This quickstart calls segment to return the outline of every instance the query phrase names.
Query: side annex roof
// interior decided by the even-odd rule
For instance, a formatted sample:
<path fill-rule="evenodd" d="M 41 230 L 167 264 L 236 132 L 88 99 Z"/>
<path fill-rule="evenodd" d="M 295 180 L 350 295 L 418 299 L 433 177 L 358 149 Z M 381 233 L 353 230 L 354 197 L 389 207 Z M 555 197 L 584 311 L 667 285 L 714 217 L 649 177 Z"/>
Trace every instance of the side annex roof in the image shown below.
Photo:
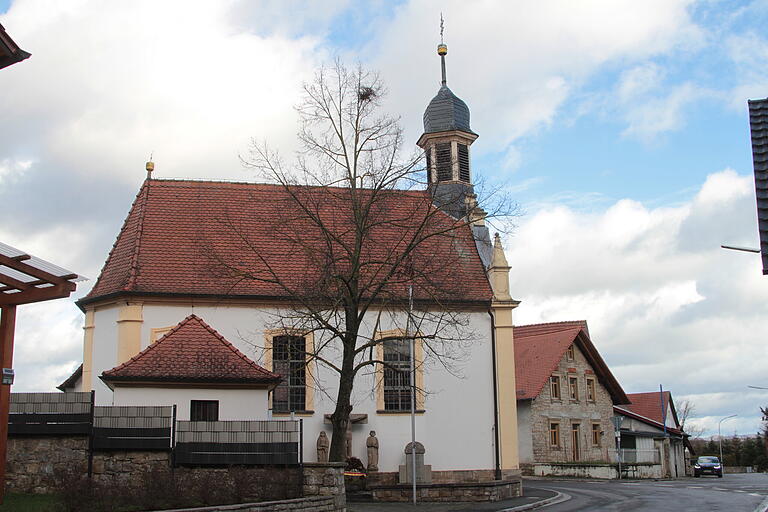
<path fill-rule="evenodd" d="M 280 382 L 281 376 L 264 369 L 246 356 L 201 319 L 194 314 L 187 317 L 170 331 L 157 341 L 126 362 L 103 373 L 100 377 L 112 390 L 116 384 L 173 383 L 193 383 L 243 385 L 250 387 L 273 387 Z"/>

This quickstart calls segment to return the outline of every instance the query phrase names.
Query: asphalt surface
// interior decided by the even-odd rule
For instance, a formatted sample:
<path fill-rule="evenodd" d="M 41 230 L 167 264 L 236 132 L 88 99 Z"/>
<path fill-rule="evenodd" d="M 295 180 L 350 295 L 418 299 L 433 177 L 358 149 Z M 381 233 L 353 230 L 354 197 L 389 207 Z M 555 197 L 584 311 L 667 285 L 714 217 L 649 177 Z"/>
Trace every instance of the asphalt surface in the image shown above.
<path fill-rule="evenodd" d="M 526 490 L 555 490 L 572 499 L 540 509 L 549 512 L 603 511 L 630 512 L 634 511 L 677 512 L 685 511 L 708 512 L 720 511 L 727 512 L 764 512 L 768 506 L 768 474 L 726 474 L 722 479 L 715 477 L 687 478 L 665 481 L 634 481 L 630 482 L 610 481 L 560 481 L 528 480 L 525 484 Z"/>
<path fill-rule="evenodd" d="M 603 481 L 579 480 L 524 479 L 524 497 L 493 503 L 420 503 L 416 505 L 399 503 L 348 503 L 348 512 L 388 512 L 401 511 L 456 512 L 494 512 L 531 510 L 539 503 L 560 493 L 562 497 L 555 502 L 535 509 L 548 512 L 631 512 L 639 511 L 658 512 L 683 512 L 687 511 L 704 512 L 768 512 L 768 474 L 726 474 L 722 479 L 714 477 L 688 478 L 662 481 Z"/>

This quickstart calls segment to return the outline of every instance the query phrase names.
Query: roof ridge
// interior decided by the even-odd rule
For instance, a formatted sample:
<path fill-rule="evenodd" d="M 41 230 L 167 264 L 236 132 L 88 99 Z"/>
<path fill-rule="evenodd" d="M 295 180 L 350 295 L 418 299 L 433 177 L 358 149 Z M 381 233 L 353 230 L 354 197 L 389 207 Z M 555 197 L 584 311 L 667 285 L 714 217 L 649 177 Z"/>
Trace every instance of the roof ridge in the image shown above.
<path fill-rule="evenodd" d="M 574 320 L 570 321 L 546 322 L 539 323 L 520 325 L 515 325 L 516 328 L 542 326 L 550 326 L 564 324 L 571 324 L 582 323 L 586 324 L 588 322 L 585 320 Z"/>
<path fill-rule="evenodd" d="M 142 183 L 142 186 L 137 193 L 131 205 L 112 246 L 95 282 L 93 286 L 86 296 L 87 297 L 93 290 L 97 289 L 103 278 L 106 269 L 109 265 L 114 255 L 120 240 L 131 217 L 131 215 L 141 196 L 144 186 Z M 123 284 L 123 289 L 126 287 Z"/>
<path fill-rule="evenodd" d="M 215 180 L 192 178 L 153 178 L 149 181 L 156 185 L 171 184 L 199 184 L 222 185 L 237 185 L 250 186 L 269 187 L 281 189 L 288 188 L 295 188 L 325 190 L 352 190 L 348 187 L 342 186 L 329 186 L 302 184 L 293 184 L 287 185 L 275 183 L 219 179 Z M 357 187 L 356 190 L 361 191 L 393 192 L 400 193 L 406 193 L 420 196 L 429 194 L 426 189 L 403 189 L 399 188 L 385 189 L 363 188 Z"/>
<path fill-rule="evenodd" d="M 134 248 L 129 268 L 128 280 L 123 289 L 127 291 L 134 288 L 139 274 L 138 263 L 139 258 L 144 225 L 146 215 L 146 211 L 149 206 L 149 195 L 151 179 L 146 179 L 140 191 L 144 191 L 143 200 L 140 206 L 139 215 Z"/>

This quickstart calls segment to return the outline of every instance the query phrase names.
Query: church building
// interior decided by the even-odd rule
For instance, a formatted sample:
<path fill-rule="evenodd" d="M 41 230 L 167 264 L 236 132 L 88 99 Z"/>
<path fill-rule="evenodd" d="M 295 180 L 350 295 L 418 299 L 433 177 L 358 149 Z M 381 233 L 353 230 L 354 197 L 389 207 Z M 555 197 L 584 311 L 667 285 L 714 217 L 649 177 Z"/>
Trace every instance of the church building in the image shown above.
<path fill-rule="evenodd" d="M 316 461 L 316 441 L 323 430 L 330 436 L 339 378 L 333 367 L 341 358 L 338 342 L 321 327 L 291 325 L 289 312 L 303 309 L 292 290 L 319 286 L 316 262 L 285 233 L 285 206 L 296 192 L 319 198 L 317 215 L 325 219 L 342 219 L 345 189 L 257 183 L 156 179 L 149 170 L 92 290 L 77 303 L 85 314 L 83 366 L 64 386 L 77 391 L 94 391 L 97 405 L 177 405 L 179 420 L 215 421 L 303 418 L 303 461 Z M 447 46 L 439 45 L 443 82 L 423 115 L 424 132 L 417 143 L 426 155 L 427 185 L 420 190 L 390 190 L 378 214 L 382 223 L 409 219 L 428 210 L 435 225 L 451 235 L 425 242 L 412 261 L 416 284 L 411 287 L 412 310 L 422 312 L 419 326 L 408 325 L 409 286 L 392 283 L 387 306 L 373 303 L 361 322 L 359 344 L 371 339 L 369 351 L 360 354 L 373 364 L 356 375 L 352 399 L 350 453 L 365 463 L 368 432 L 375 431 L 379 444 L 378 473 L 395 476 L 405 461 L 404 449 L 411 439 L 411 383 L 407 343 L 397 337 L 410 328 L 426 333 L 438 333 L 442 311 L 461 316 L 462 339 L 443 340 L 426 334 L 415 339 L 416 439 L 425 447 L 424 462 L 430 465 L 434 481 L 496 480 L 519 476 L 516 401 L 510 390 L 516 390 L 512 311 L 518 304 L 509 294 L 509 269 L 498 234 L 493 241 L 474 194 L 470 147 L 478 136 L 470 127 L 470 108 L 447 87 L 445 60 Z M 403 236 L 416 228 L 404 220 L 399 229 L 377 232 L 370 251 L 396 251 Z M 429 295 L 427 285 L 439 284 L 445 295 Z M 450 348 L 450 365 L 442 359 Z"/>

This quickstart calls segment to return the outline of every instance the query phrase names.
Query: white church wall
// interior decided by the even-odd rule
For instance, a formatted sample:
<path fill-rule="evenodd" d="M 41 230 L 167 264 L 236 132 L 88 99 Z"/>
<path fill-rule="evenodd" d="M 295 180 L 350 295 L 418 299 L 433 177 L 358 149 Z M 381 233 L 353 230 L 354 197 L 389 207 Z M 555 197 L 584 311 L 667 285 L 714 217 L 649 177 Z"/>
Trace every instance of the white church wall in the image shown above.
<path fill-rule="evenodd" d="M 486 311 L 470 312 L 468 331 L 473 333 L 473 341 L 467 345 L 454 365 L 462 376 L 457 378 L 428 356 L 425 365 L 424 384 L 426 389 L 425 412 L 416 417 L 416 439 L 424 444 L 426 450 L 425 463 L 432 465 L 433 470 L 494 469 L 493 425 L 494 419 L 490 318 Z M 262 350 L 265 330 L 273 324 L 275 310 L 246 305 L 198 305 L 159 303 L 144 303 L 141 348 L 149 346 L 152 329 L 174 326 L 190 314 L 195 313 L 250 358 L 265 366 Z M 365 441 L 370 430 L 376 431 L 380 447 L 379 471 L 396 471 L 405 460 L 404 448 L 410 439 L 410 414 L 377 414 L 375 375 L 371 367 L 357 375 L 352 400 L 354 414 L 367 414 L 367 423 L 352 425 L 352 454 L 366 463 Z M 314 391 L 314 414 L 301 416 L 304 420 L 304 461 L 316 461 L 315 442 L 321 429 L 331 434 L 332 426 L 324 422 L 324 415 L 334 412 L 338 377 L 336 372 L 318 363 L 314 372 L 320 388 Z M 115 315 L 109 316 L 96 313 L 96 344 L 116 344 L 116 327 L 99 331 L 99 325 L 104 322 L 114 325 Z M 94 377 L 114 366 L 115 349 L 110 357 L 95 358 Z M 99 386 L 96 399 L 101 403 L 111 403 L 111 393 Z M 385 331 L 398 326 L 384 318 L 378 330 Z M 372 334 L 373 326 L 369 323 L 363 327 L 366 337 Z M 142 399 L 140 391 L 130 398 L 138 405 Z M 428 326 L 424 326 L 422 332 L 429 332 Z"/>
<path fill-rule="evenodd" d="M 190 404 L 192 400 L 217 400 L 219 404 L 219 420 L 268 420 L 268 394 L 267 390 L 243 389 L 170 388 L 148 387 L 116 387 L 114 394 L 114 405 L 127 406 L 133 405 L 140 406 L 158 406 L 177 405 L 177 420 L 190 420 Z"/>

